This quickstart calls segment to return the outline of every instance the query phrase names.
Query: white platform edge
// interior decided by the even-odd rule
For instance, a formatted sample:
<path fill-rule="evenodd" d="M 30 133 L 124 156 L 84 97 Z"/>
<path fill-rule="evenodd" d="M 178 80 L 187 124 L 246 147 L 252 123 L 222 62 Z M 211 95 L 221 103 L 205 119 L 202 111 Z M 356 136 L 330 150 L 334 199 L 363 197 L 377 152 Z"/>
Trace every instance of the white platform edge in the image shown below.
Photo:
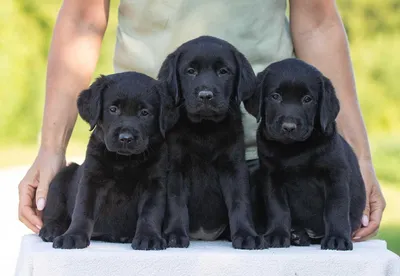
<path fill-rule="evenodd" d="M 169 249 L 162 251 L 135 251 L 131 249 L 130 244 L 115 244 L 99 242 L 92 242 L 89 248 L 78 250 L 69 250 L 53 249 L 50 243 L 45 243 L 35 235 L 25 235 L 22 240 L 15 275 L 22 276 L 91 275 L 142 275 L 146 276 L 159 275 L 165 276 L 192 275 L 230 275 L 246 276 L 255 275 L 280 275 L 307 276 L 319 275 L 323 276 L 336 275 L 345 276 L 349 275 L 376 276 L 400 276 L 400 257 L 387 249 L 386 242 L 381 240 L 374 240 L 354 244 L 354 250 L 350 252 L 322 251 L 319 246 L 301 247 L 293 247 L 285 249 L 270 249 L 258 251 L 234 250 L 229 242 L 192 242 L 188 249 Z"/>

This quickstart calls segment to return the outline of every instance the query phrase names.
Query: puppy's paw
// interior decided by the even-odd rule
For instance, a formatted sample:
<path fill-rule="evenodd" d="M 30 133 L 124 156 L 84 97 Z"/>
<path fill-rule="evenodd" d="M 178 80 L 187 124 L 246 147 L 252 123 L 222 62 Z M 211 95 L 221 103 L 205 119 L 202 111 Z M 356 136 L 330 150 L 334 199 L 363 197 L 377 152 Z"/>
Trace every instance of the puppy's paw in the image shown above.
<path fill-rule="evenodd" d="M 60 236 L 67 230 L 65 226 L 58 223 L 54 221 L 48 223 L 42 227 L 39 233 L 39 236 L 43 241 L 48 242 L 53 242 L 53 241 L 56 237 Z"/>
<path fill-rule="evenodd" d="M 233 237 L 232 238 L 232 246 L 236 249 L 244 249 L 248 250 L 261 249 L 266 249 L 263 238 L 259 236 L 243 235 L 238 235 Z"/>
<path fill-rule="evenodd" d="M 161 250 L 166 249 L 167 245 L 166 240 L 161 237 L 155 236 L 138 236 L 133 239 L 131 247 L 135 250 Z"/>
<path fill-rule="evenodd" d="M 87 235 L 78 233 L 76 234 L 65 234 L 55 238 L 53 242 L 53 248 L 72 249 L 80 249 L 88 247 L 90 243 L 89 237 Z"/>
<path fill-rule="evenodd" d="M 289 234 L 281 233 L 272 233 L 267 235 L 266 236 L 265 234 L 264 239 L 266 246 L 273 248 L 286 248 L 290 246 L 290 236 Z"/>
<path fill-rule="evenodd" d="M 321 249 L 326 250 L 337 250 L 344 251 L 351 250 L 353 249 L 353 245 L 350 239 L 342 237 L 336 236 L 327 236 L 322 239 L 321 244 Z"/>
<path fill-rule="evenodd" d="M 311 244 L 311 240 L 305 230 L 291 231 L 291 245 L 298 246 L 308 246 Z"/>
<path fill-rule="evenodd" d="M 185 235 L 180 235 L 172 233 L 167 235 L 166 234 L 167 245 L 168 247 L 175 248 L 186 248 L 189 246 L 190 240 L 189 242 L 189 237 Z"/>

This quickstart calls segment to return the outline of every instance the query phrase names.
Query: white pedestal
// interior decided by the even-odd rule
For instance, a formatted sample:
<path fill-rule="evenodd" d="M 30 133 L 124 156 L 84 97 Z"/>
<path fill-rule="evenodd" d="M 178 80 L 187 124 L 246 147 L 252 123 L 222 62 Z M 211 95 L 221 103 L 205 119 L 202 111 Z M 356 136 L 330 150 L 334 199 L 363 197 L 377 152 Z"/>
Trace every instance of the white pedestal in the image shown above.
<path fill-rule="evenodd" d="M 131 249 L 130 244 L 116 244 L 97 242 L 92 242 L 88 248 L 71 250 L 53 249 L 51 243 L 44 243 L 37 235 L 25 235 L 22 240 L 16 272 L 16 276 L 54 276 L 63 275 L 70 276 L 81 275 L 87 276 L 94 275 L 98 276 L 109 275 L 117 276 L 121 275 L 166 276 L 192 275 L 201 276 L 211 275 L 224 276 L 280 275 L 301 276 L 328 276 L 332 275 L 345 276 L 400 276 L 400 257 L 387 249 L 385 241 L 375 240 L 354 244 L 354 250 L 349 252 L 321 251 L 318 246 L 302 247 L 292 247 L 285 249 L 269 249 L 258 251 L 234 250 L 229 242 L 191 242 L 189 249 L 174 249 L 170 248 L 163 251 L 136 251 Z"/>

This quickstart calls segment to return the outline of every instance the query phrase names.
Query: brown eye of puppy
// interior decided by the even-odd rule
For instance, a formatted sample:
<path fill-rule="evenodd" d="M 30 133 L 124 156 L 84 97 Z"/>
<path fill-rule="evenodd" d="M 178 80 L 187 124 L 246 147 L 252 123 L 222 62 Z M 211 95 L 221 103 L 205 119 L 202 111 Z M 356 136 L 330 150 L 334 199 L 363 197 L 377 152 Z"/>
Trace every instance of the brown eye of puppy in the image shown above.
<path fill-rule="evenodd" d="M 140 116 L 143 116 L 144 117 L 149 115 L 149 112 L 145 109 L 144 109 L 140 111 Z"/>
<path fill-rule="evenodd" d="M 110 106 L 109 109 L 110 113 L 114 114 L 118 112 L 118 108 L 115 106 Z"/>
<path fill-rule="evenodd" d="M 306 104 L 311 102 L 313 100 L 311 96 L 307 95 L 305 96 L 304 96 L 302 100 L 304 104 L 305 102 Z"/>
<path fill-rule="evenodd" d="M 186 73 L 190 75 L 195 75 L 193 76 L 197 75 L 197 70 L 193 68 L 188 68 L 186 71 Z"/>
<path fill-rule="evenodd" d="M 271 96 L 272 99 L 276 101 L 281 101 L 281 95 L 277 93 L 273 93 Z"/>
<path fill-rule="evenodd" d="M 218 71 L 218 75 L 224 75 L 229 73 L 229 70 L 226 68 L 220 68 Z"/>

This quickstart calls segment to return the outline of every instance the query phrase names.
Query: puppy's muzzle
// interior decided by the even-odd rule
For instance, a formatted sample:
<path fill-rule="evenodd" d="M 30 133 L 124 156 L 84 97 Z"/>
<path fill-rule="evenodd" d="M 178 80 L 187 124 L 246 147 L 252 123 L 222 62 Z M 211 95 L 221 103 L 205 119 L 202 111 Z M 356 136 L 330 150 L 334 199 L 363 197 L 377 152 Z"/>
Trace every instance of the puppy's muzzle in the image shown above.
<path fill-rule="evenodd" d="M 297 124 L 292 122 L 285 122 L 282 124 L 281 131 L 284 133 L 288 134 L 294 132 L 297 128 Z"/>
<path fill-rule="evenodd" d="M 201 90 L 198 94 L 199 101 L 200 100 L 204 102 L 207 102 L 213 99 L 214 95 L 212 91 L 208 90 Z"/>
<path fill-rule="evenodd" d="M 135 141 L 137 140 L 137 136 L 135 136 L 131 133 L 127 132 L 124 132 L 120 133 L 118 138 L 121 144 L 125 145 L 130 144 Z"/>
<path fill-rule="evenodd" d="M 302 141 L 307 138 L 308 132 L 309 134 L 309 129 L 300 118 L 286 117 L 281 118 L 275 122 L 275 131 L 279 140 L 283 140 L 287 139 L 295 141 Z"/>
<path fill-rule="evenodd" d="M 117 153 L 125 155 L 136 154 L 143 151 L 145 147 L 145 142 L 138 132 L 134 130 L 128 130 L 124 129 L 126 130 L 121 130 L 116 138 L 117 138 L 118 144 L 118 148 Z"/>

